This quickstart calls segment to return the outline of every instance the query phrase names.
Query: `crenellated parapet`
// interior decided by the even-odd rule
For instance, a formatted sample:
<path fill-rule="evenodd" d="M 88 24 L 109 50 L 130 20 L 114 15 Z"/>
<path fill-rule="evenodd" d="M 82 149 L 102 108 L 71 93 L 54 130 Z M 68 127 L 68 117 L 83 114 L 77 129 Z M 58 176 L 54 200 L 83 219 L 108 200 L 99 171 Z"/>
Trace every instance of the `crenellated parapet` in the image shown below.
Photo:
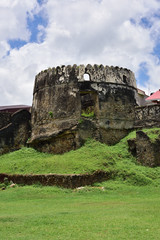
<path fill-rule="evenodd" d="M 89 75 L 89 80 L 90 82 L 101 83 L 109 83 L 126 85 L 130 87 L 136 88 L 136 83 L 135 78 L 133 72 L 125 68 L 113 67 L 114 66 L 108 67 L 110 66 L 97 65 L 93 65 L 87 64 L 89 65 L 82 65 L 76 66 L 78 65 L 59 66 L 51 68 L 49 68 L 46 70 L 42 71 L 36 76 L 34 89 L 34 93 L 45 86 L 51 87 L 52 86 L 62 84 L 68 84 L 80 82 L 85 82 L 84 75 L 87 74 Z"/>
<path fill-rule="evenodd" d="M 36 148 L 42 151 L 55 152 L 64 152 L 79 147 L 84 140 L 89 137 L 93 137 L 100 141 L 110 144 L 112 144 L 120 140 L 133 127 L 135 115 L 134 111 L 134 107 L 136 104 L 136 93 L 137 95 L 136 81 L 133 72 L 124 68 L 104 66 L 102 65 L 89 65 L 59 66 L 42 71 L 36 76 L 33 95 L 32 116 L 32 134 L 30 143 Z"/>

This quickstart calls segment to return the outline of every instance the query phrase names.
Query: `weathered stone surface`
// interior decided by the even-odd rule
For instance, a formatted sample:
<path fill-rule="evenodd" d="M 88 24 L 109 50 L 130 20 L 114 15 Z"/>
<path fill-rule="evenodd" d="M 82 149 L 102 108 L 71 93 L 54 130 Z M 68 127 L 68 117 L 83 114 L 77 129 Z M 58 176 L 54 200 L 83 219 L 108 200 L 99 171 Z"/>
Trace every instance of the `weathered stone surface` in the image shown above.
<path fill-rule="evenodd" d="M 102 171 L 95 171 L 95 172 L 91 174 L 85 173 L 87 174 L 66 174 L 62 175 L 58 174 L 47 174 L 43 175 L 39 174 L 35 175 L 25 175 L 17 174 L 11 175 L 3 173 L 0 173 L 0 183 L 4 182 L 7 177 L 8 181 L 12 181 L 17 184 L 23 184 L 30 185 L 38 183 L 40 183 L 43 185 L 47 185 L 54 186 L 54 185 L 63 187 L 68 188 L 75 188 L 83 186 L 90 185 L 96 182 L 101 182 L 107 180 L 112 179 L 115 177 L 116 173 L 115 171 L 105 172 L 101 170 Z"/>
<path fill-rule="evenodd" d="M 137 131 L 136 134 L 136 139 L 128 140 L 129 149 L 134 156 L 136 156 L 138 162 L 145 166 L 154 167 L 160 166 L 160 135 L 155 141 L 151 141 L 147 134 L 142 131 Z"/>
<path fill-rule="evenodd" d="M 29 137 L 30 137 L 31 131 L 30 123 L 31 115 L 27 110 L 20 110 L 12 115 L 11 118 L 11 122 L 6 126 L 0 129 L 0 154 L 6 153 L 11 151 L 16 150 L 20 148 L 25 145 Z"/>
<path fill-rule="evenodd" d="M 128 142 L 129 150 L 135 158 L 137 156 L 136 143 L 136 139 L 129 139 Z"/>
<path fill-rule="evenodd" d="M 136 87 L 136 82 L 133 74 L 130 70 L 117 67 L 100 66 L 96 65 L 93 66 L 88 64 L 87 66 L 82 65 L 64 66 L 59 67 L 46 70 L 40 73 L 36 76 L 34 89 L 32 111 L 32 132 L 30 144 L 39 150 L 51 152 L 62 153 L 79 147 L 84 140 L 89 137 L 93 137 L 98 140 L 106 143 L 113 144 L 117 142 L 128 133 L 129 130 L 133 128 L 135 117 L 134 107 L 136 104 L 136 96 L 137 92 Z M 89 81 L 84 79 L 84 74 L 88 74 Z"/>
<path fill-rule="evenodd" d="M 11 121 L 11 113 L 6 113 L 0 112 L 0 129 L 4 127 L 10 123 Z"/>
<path fill-rule="evenodd" d="M 136 107 L 135 110 L 135 128 L 139 128 L 152 127 L 160 127 L 160 104 L 154 104 L 156 105 L 151 105 L 140 107 Z"/>

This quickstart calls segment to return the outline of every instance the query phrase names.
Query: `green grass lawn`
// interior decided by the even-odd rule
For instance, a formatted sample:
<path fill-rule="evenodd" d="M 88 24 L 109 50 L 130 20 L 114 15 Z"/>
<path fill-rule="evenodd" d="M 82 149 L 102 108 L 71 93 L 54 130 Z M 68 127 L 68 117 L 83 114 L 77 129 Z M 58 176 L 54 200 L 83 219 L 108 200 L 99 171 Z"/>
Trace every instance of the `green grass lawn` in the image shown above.
<path fill-rule="evenodd" d="M 108 146 L 92 139 L 87 141 L 84 146 L 74 151 L 69 152 L 61 155 L 57 155 L 37 152 L 37 151 L 31 148 L 23 148 L 20 150 L 7 154 L 0 156 L 0 173 L 16 174 L 40 174 L 55 173 L 59 174 L 90 173 L 94 172 L 95 170 L 114 171 L 116 172 L 116 179 L 121 179 L 126 181 L 134 185 L 144 185 L 151 184 L 160 185 L 160 167 L 154 168 L 144 167 L 139 165 L 136 160 L 131 154 L 128 150 L 127 140 L 135 137 L 137 132 L 133 131 L 128 136 L 123 139 L 117 144 L 113 146 Z M 153 139 L 160 133 L 160 129 L 151 129 L 143 130 Z"/>
<path fill-rule="evenodd" d="M 105 187 L 105 191 L 88 187 L 78 191 L 60 189 L 55 187 L 47 187 L 29 186 L 12 188 L 8 188 L 4 191 L 0 190 L 0 239 L 5 240 L 53 240 L 101 240 L 105 239 L 110 240 L 158 240 L 160 235 L 160 187 L 154 187 L 153 185 L 140 187 L 136 186 L 130 186 L 121 182 L 108 181 L 100 184 Z"/>
<path fill-rule="evenodd" d="M 94 188 L 90 187 L 86 187 L 80 190 L 63 189 L 55 187 L 29 186 L 17 186 L 14 188 L 7 187 L 6 190 L 1 190 L 4 184 L 0 184 L 0 239 L 5 240 L 71 240 L 144 240 L 160 240 L 160 167 L 152 168 L 141 166 L 137 163 L 135 158 L 128 151 L 127 139 L 135 138 L 137 133 L 133 132 L 114 146 L 108 146 L 92 140 L 88 140 L 84 146 L 77 150 L 61 155 L 56 155 L 40 153 L 31 148 L 22 148 L 21 150 L 0 156 L 0 173 L 40 174 L 53 173 L 57 173 L 61 174 L 68 173 L 91 173 L 96 170 L 115 171 L 117 176 L 112 180 L 106 182 L 94 184 Z M 160 129 L 144 130 L 152 141 L 159 135 Z M 104 186 L 104 191 L 98 188 Z"/>

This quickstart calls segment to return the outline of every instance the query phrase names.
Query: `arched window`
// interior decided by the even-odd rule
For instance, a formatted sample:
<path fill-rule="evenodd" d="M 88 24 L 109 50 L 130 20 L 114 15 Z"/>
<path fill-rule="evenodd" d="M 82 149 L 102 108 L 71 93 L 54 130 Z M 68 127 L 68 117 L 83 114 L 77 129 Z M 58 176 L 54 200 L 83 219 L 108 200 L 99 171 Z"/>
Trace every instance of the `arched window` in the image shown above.
<path fill-rule="evenodd" d="M 86 81 L 90 81 L 90 75 L 85 73 L 84 76 L 84 80 Z"/>

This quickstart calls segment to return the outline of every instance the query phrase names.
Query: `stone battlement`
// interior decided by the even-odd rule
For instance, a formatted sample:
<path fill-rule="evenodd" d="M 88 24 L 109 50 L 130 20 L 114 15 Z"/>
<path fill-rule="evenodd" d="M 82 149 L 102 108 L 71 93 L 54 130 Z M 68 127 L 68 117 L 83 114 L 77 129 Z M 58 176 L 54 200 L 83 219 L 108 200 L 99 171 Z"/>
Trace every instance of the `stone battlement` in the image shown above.
<path fill-rule="evenodd" d="M 120 84 L 135 88 L 136 88 L 136 83 L 135 78 L 133 72 L 125 68 L 113 67 L 114 66 L 108 67 L 110 66 L 97 65 L 93 65 L 87 64 L 89 65 L 82 65 L 76 66 L 78 65 L 59 66 L 51 68 L 48 69 L 40 72 L 36 77 L 35 82 L 34 93 L 45 86 L 49 86 L 49 87 L 54 85 L 69 84 L 79 82 L 84 82 L 88 81 L 98 83 L 107 83 Z M 88 75 L 88 80 L 85 80 L 85 75 Z"/>

